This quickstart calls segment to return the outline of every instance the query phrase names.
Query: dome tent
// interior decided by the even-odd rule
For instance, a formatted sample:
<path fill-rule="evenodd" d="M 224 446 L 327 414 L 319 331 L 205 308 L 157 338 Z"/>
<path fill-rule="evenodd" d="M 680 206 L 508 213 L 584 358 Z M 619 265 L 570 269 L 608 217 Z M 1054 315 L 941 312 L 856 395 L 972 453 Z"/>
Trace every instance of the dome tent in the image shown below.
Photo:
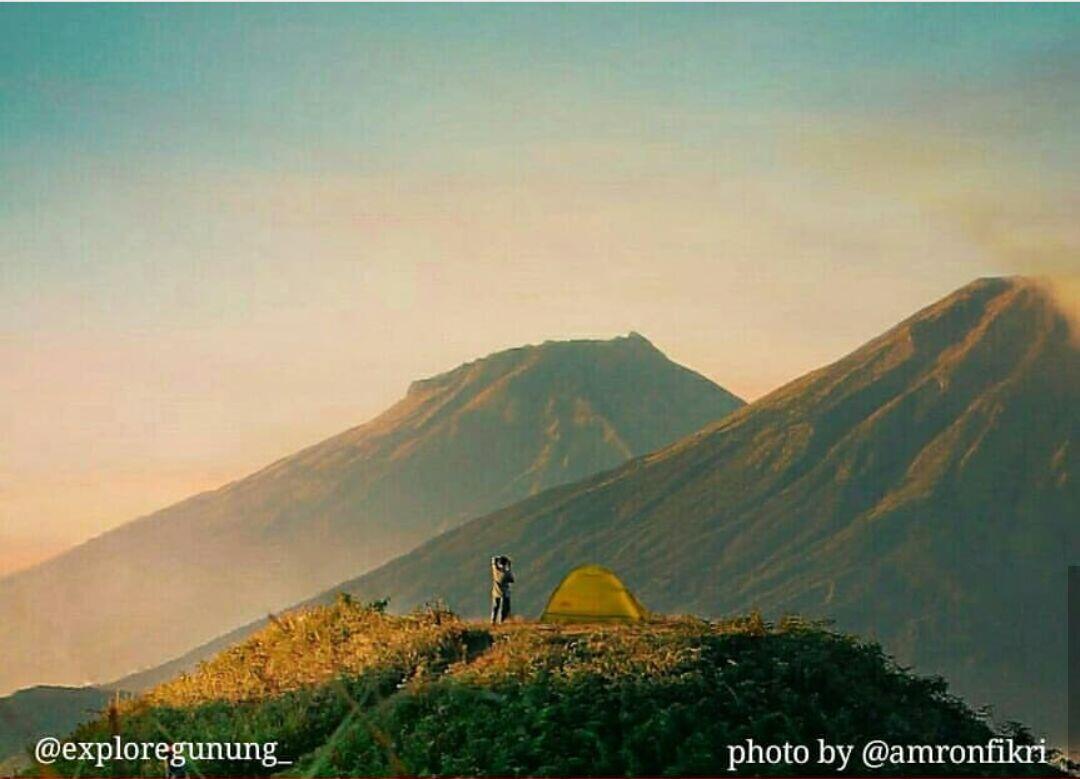
<path fill-rule="evenodd" d="M 612 571 L 600 565 L 585 565 L 574 569 L 560 582 L 551 595 L 540 617 L 540 622 L 557 623 L 623 622 L 643 620 L 648 613 L 645 609 Z"/>

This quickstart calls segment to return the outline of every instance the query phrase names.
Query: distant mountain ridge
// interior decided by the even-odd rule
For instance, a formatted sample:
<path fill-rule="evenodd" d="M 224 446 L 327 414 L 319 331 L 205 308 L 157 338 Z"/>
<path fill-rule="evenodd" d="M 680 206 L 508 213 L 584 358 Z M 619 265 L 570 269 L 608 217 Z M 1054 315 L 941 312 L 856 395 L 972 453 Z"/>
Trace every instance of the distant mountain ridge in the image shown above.
<path fill-rule="evenodd" d="M 102 681 L 156 665 L 257 616 L 279 609 L 380 563 L 459 522 L 555 485 L 605 470 L 679 438 L 742 405 L 742 401 L 700 375 L 673 362 L 637 333 L 607 341 L 554 342 L 500 352 L 414 384 L 402 400 L 373 420 L 281 460 L 248 477 L 117 528 L 53 560 L 0 580 L 0 621 L 15 640 L 0 645 L 0 691 L 38 683 L 65 684 Z"/>
<path fill-rule="evenodd" d="M 482 615 L 486 607 L 485 554 L 494 549 L 516 559 L 516 608 L 534 616 L 564 572 L 582 562 L 598 562 L 616 570 L 647 606 L 665 612 L 721 615 L 759 607 L 769 616 L 790 612 L 835 619 L 840 628 L 876 638 L 919 672 L 943 673 L 960 693 L 977 704 L 992 703 L 1000 716 L 1017 717 L 1060 740 L 1064 734 L 1066 566 L 1080 561 L 1080 355 L 1064 318 L 1038 286 L 1023 279 L 982 279 L 935 303 L 833 365 L 817 370 L 671 446 L 579 483 L 557 488 L 464 525 L 341 587 L 362 599 L 386 598 L 402 610 L 438 594 L 465 615 Z"/>
<path fill-rule="evenodd" d="M 13 776 L 31 763 L 26 751 L 36 740 L 46 736 L 59 737 L 69 732 L 78 723 L 92 720 L 107 703 L 113 692 L 106 688 L 84 687 L 80 688 L 37 686 L 0 699 L 0 776 Z"/>

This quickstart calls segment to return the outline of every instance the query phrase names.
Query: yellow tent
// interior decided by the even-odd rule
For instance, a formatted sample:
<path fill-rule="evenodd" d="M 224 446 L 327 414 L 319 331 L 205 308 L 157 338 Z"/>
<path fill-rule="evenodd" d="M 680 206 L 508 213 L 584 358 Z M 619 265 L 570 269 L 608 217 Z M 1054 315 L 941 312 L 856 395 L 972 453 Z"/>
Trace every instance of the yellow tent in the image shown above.
<path fill-rule="evenodd" d="M 563 623 L 619 622 L 641 620 L 647 615 L 646 610 L 636 599 L 611 570 L 598 565 L 585 565 L 572 570 L 554 590 L 540 618 L 540 622 Z"/>

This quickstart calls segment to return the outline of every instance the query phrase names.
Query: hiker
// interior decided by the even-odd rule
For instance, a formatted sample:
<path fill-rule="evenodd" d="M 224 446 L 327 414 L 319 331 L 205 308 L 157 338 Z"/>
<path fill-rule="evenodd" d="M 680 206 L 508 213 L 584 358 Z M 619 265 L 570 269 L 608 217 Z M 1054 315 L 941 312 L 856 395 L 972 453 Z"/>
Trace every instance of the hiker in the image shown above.
<path fill-rule="evenodd" d="M 491 624 L 502 623 L 510 617 L 510 595 L 511 585 L 514 581 L 510 558 L 504 555 L 491 557 L 492 585 L 492 601 Z"/>

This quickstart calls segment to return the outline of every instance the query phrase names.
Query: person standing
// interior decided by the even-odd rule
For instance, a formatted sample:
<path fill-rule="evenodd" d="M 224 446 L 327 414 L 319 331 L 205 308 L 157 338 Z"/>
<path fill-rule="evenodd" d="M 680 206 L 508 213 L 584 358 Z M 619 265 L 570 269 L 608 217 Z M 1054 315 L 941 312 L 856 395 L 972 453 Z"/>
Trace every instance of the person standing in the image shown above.
<path fill-rule="evenodd" d="M 491 624 L 500 624 L 506 621 L 510 615 L 510 591 L 514 578 L 511 568 L 511 559 L 505 555 L 501 555 L 491 558 L 492 582 L 492 599 Z"/>

